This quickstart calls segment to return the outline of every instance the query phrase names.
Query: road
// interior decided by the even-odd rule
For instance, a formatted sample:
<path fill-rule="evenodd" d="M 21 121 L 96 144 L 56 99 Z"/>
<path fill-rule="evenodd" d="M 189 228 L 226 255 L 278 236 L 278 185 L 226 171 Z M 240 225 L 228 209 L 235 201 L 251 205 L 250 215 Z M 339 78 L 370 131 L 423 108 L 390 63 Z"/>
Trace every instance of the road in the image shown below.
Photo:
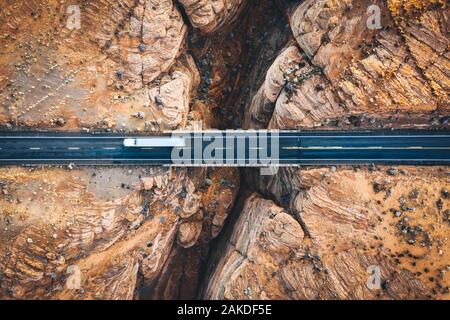
<path fill-rule="evenodd" d="M 235 166 L 300 165 L 375 164 L 446 165 L 450 164 L 450 131 L 413 131 L 398 130 L 394 131 L 327 132 L 311 131 L 295 131 L 272 133 L 272 139 L 265 140 L 264 132 L 247 132 L 237 131 L 190 133 L 179 134 L 176 138 L 164 134 L 165 143 L 171 139 L 184 139 L 186 145 L 166 146 L 152 143 L 148 146 L 143 145 L 131 146 L 124 144 L 125 139 L 146 138 L 142 136 L 108 134 L 30 133 L 0 133 L 0 165 L 65 165 L 69 164 L 82 165 L 198 165 L 213 164 L 213 158 L 216 163 Z M 183 151 L 184 163 L 174 160 L 174 150 L 176 155 Z M 210 141 L 216 141 L 213 146 Z M 209 155 L 204 156 L 207 150 Z"/>

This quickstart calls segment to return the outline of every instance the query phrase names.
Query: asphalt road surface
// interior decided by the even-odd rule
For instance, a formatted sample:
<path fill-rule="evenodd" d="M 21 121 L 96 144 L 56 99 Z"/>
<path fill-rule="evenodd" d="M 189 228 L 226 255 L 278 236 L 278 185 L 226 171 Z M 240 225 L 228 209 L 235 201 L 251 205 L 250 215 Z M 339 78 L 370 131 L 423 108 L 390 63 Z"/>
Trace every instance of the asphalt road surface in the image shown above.
<path fill-rule="evenodd" d="M 258 167 L 270 165 L 327 165 L 350 164 L 373 164 L 446 165 L 450 164 L 450 131 L 415 131 L 398 130 L 394 131 L 329 132 L 305 131 L 273 132 L 268 134 L 263 131 L 234 131 L 191 133 L 178 134 L 174 137 L 168 134 L 158 137 L 108 134 L 30 133 L 0 133 L 0 165 L 65 165 L 69 164 L 80 165 L 204 165 L 254 166 Z M 178 142 L 183 139 L 183 146 Z"/>

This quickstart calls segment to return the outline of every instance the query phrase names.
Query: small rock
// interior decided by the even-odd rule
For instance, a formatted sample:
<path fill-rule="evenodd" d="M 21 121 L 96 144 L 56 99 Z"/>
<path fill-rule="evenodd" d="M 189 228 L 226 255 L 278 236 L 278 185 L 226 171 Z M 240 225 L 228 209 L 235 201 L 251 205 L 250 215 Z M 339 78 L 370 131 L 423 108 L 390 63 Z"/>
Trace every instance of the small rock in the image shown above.
<path fill-rule="evenodd" d="M 139 119 L 143 119 L 145 117 L 145 113 L 141 111 L 138 112 L 133 114 L 132 116 Z"/>
<path fill-rule="evenodd" d="M 64 126 L 66 123 L 65 119 L 60 117 L 58 119 L 57 117 L 54 121 L 54 123 L 58 126 Z"/>
<path fill-rule="evenodd" d="M 142 176 L 141 181 L 143 185 L 143 189 L 147 191 L 151 190 L 153 188 L 154 184 L 154 179 L 151 177 L 143 177 Z"/>
<path fill-rule="evenodd" d="M 445 210 L 444 215 L 443 214 L 444 221 L 446 221 L 450 223 L 450 210 Z"/>
<path fill-rule="evenodd" d="M 395 210 L 394 212 L 394 216 L 397 217 L 401 217 L 402 216 L 402 212 L 398 210 Z"/>
<path fill-rule="evenodd" d="M 411 191 L 409 195 L 410 199 L 417 199 L 419 195 L 419 191 L 416 189 L 415 189 Z"/>
<path fill-rule="evenodd" d="M 123 80 L 124 75 L 124 71 L 122 70 L 118 70 L 116 73 L 117 78 L 120 78 L 118 79 Z"/>
<path fill-rule="evenodd" d="M 442 199 L 438 199 L 436 202 L 436 206 L 440 211 L 443 207 L 443 203 Z"/>
<path fill-rule="evenodd" d="M 163 102 L 161 96 L 157 95 L 155 98 L 155 102 L 157 106 L 157 107 L 161 107 L 163 106 Z"/>
<path fill-rule="evenodd" d="M 285 89 L 288 94 L 292 94 L 294 91 L 294 87 L 292 83 L 291 82 L 287 82 L 285 86 Z"/>
<path fill-rule="evenodd" d="M 395 168 L 391 168 L 387 171 L 388 175 L 393 176 L 397 175 L 398 174 L 398 170 Z"/>
<path fill-rule="evenodd" d="M 374 182 L 373 185 L 373 189 L 375 193 L 378 193 L 384 190 L 384 188 L 380 183 L 376 182 Z"/>

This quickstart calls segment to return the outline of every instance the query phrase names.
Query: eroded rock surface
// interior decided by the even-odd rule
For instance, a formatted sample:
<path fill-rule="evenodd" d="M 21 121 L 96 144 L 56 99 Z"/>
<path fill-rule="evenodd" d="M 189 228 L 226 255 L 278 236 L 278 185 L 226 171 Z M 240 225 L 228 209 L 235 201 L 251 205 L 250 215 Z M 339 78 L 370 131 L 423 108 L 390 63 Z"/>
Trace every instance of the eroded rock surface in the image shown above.
<path fill-rule="evenodd" d="M 189 18 L 193 26 L 206 33 L 210 33 L 218 30 L 236 20 L 240 11 L 241 11 L 248 0 L 180 0 L 180 2 L 184 7 Z"/>
<path fill-rule="evenodd" d="M 153 1 L 122 1 L 119 6 L 107 1 L 98 1 L 79 4 L 79 10 L 74 13 L 66 2 L 38 1 L 2 1 L 0 19 L 7 22 L 0 26 L 1 41 L 0 60 L 2 71 L 0 78 L 0 125 L 5 127 L 48 128 L 70 130 L 100 130 L 152 131 L 185 127 L 190 103 L 200 79 L 195 64 L 190 56 L 184 53 L 187 28 L 179 11 L 171 0 Z M 79 30 L 75 21 L 79 17 Z M 142 117 L 133 116 L 143 113 Z"/>
<path fill-rule="evenodd" d="M 71 170 L 63 169 L 45 169 L 5 168 L 0 171 L 1 205 L 0 236 L 2 240 L 0 252 L 1 297 L 9 298 L 130 299 L 138 295 L 140 288 L 153 285 L 170 258 L 180 261 L 179 256 L 184 256 L 183 248 L 206 244 L 218 234 L 233 204 L 239 185 L 239 178 L 234 169 L 223 169 L 207 174 L 205 170 L 180 170 L 132 168 L 125 170 L 119 168 Z M 80 290 L 73 290 L 76 284 L 75 271 L 80 273 Z M 196 286 L 195 282 L 184 282 L 183 286 Z M 196 261 L 185 261 L 189 266 Z"/>
<path fill-rule="evenodd" d="M 246 201 L 242 212 L 233 228 L 229 241 L 224 241 L 215 254 L 219 258 L 211 266 L 211 278 L 206 283 L 205 297 L 216 299 L 384 299 L 449 298 L 449 251 L 448 190 L 450 182 L 447 168 L 414 168 L 410 167 L 366 169 L 342 168 L 328 169 L 283 169 L 277 176 L 256 181 L 259 189 L 278 203 L 268 200 L 257 194 L 251 195 Z M 371 276 L 377 267 L 381 276 L 378 288 Z"/>
<path fill-rule="evenodd" d="M 249 106 L 246 118 L 246 127 L 269 127 L 275 129 L 357 127 L 408 127 L 422 125 L 448 125 L 449 102 L 448 95 L 450 79 L 446 71 L 449 67 L 448 43 L 448 9 L 441 1 L 426 1 L 416 6 L 412 5 L 413 1 L 408 1 L 402 6 L 399 1 L 390 1 L 387 6 L 381 1 L 360 1 L 308 0 L 288 7 L 287 11 L 291 29 L 297 45 L 286 49 L 275 62 L 267 74 L 265 82 Z M 374 4 L 380 8 L 380 29 L 369 28 L 373 12 L 367 9 Z M 272 83 L 279 83 L 274 88 Z"/>

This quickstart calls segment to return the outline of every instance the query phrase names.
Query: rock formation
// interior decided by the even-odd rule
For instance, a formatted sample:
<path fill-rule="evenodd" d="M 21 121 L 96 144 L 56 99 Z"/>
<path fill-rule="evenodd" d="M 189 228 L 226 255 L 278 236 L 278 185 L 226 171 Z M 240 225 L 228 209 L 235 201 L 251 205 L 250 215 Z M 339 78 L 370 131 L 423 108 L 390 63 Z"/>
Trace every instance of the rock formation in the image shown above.
<path fill-rule="evenodd" d="M 449 167 L 328 167 L 282 168 L 274 176 L 262 176 L 255 169 L 216 168 L 77 167 L 0 167 L 0 299 L 164 299 L 187 298 L 224 299 L 449 299 Z M 165 130 L 212 128 L 285 129 L 449 128 L 449 8 L 444 0 L 255 0 L 144 0 L 98 1 L 0 0 L 0 85 L 0 129 L 9 131 L 158 132 Z"/>
<path fill-rule="evenodd" d="M 247 0 L 199 0 L 201 1 L 193 0 L 180 0 L 180 2 L 184 7 L 193 27 L 197 28 L 206 33 L 211 33 L 221 29 L 225 26 L 236 20 L 240 12 L 243 8 Z"/>
<path fill-rule="evenodd" d="M 409 6 L 403 8 L 398 1 L 389 1 L 388 7 L 381 1 L 340 1 L 313 0 L 301 2 L 286 9 L 295 44 L 284 50 L 268 71 L 263 85 L 247 109 L 246 127 L 264 127 L 286 129 L 304 128 L 407 127 L 430 125 L 438 125 L 447 122 L 449 102 L 447 93 L 449 88 L 448 63 L 448 9 L 436 5 L 437 1 L 425 1 L 417 8 Z M 368 8 L 375 3 L 380 10 L 380 29 L 369 27 L 371 17 Z"/>
<path fill-rule="evenodd" d="M 2 296 L 12 298 L 73 298 L 130 299 L 138 295 L 138 284 L 151 286 L 169 261 L 169 257 L 176 259 L 178 255 L 184 255 L 184 248 L 190 248 L 196 245 L 199 250 L 219 233 L 235 199 L 239 185 L 239 179 L 234 169 L 222 169 L 208 173 L 204 170 L 180 170 L 133 168 L 126 169 L 114 168 L 65 169 L 51 168 L 32 169 L 18 168 L 3 168 L 0 174 L 2 193 L 0 200 L 2 211 L 1 229 L 2 241 L 0 253 L 1 289 Z M 81 290 L 70 290 L 70 278 L 75 269 L 81 274 Z"/>
<path fill-rule="evenodd" d="M 405 299 L 448 298 L 448 263 L 449 259 L 448 244 L 448 199 L 446 195 L 450 182 L 447 168 L 420 169 L 410 168 L 341 168 L 304 169 L 284 169 L 268 181 L 254 181 L 260 191 L 273 200 L 268 200 L 256 193 L 247 198 L 242 211 L 228 239 L 214 250 L 217 260 L 213 259 L 210 266 L 211 276 L 206 282 L 205 297 L 215 299 Z M 380 283 L 371 283 L 374 269 L 381 274 Z"/>

